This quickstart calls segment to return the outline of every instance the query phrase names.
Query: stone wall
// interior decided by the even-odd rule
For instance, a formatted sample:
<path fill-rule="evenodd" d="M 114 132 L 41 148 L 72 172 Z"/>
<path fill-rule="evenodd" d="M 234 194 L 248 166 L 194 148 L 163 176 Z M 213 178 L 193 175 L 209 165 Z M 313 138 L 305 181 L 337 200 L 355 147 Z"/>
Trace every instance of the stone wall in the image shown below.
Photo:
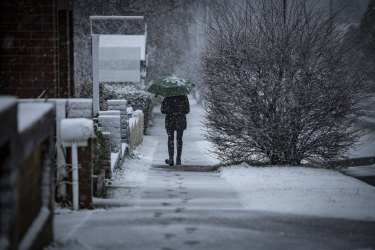
<path fill-rule="evenodd" d="M 105 176 L 106 178 L 110 178 L 112 177 L 111 166 L 111 137 L 109 132 L 103 132 L 103 134 L 105 141 L 105 158 L 103 162 L 103 166 L 102 166 L 105 171 Z"/>
<path fill-rule="evenodd" d="M 128 123 L 127 106 L 127 101 L 125 100 L 108 100 L 107 103 L 108 110 L 118 110 L 120 111 L 121 121 L 121 142 L 125 142 L 125 143 L 129 144 L 129 127 Z"/>
<path fill-rule="evenodd" d="M 121 118 L 120 111 L 118 110 L 113 110 L 109 111 L 101 111 L 99 112 L 98 123 L 100 130 L 104 132 L 108 132 L 110 133 L 111 141 L 111 151 L 114 152 L 120 152 L 121 154 Z"/>
<path fill-rule="evenodd" d="M 67 117 L 70 118 L 85 118 L 92 119 L 93 116 L 92 111 L 92 99 L 88 99 L 84 98 L 80 99 L 71 98 L 73 99 L 66 99 L 68 103 L 67 108 Z"/>
<path fill-rule="evenodd" d="M 0 192 L 1 190 L 0 205 L 0 249 L 41 249 L 51 241 L 53 236 L 52 220 L 53 216 L 53 194 L 54 184 L 53 180 L 54 162 L 53 158 L 55 122 L 54 106 L 50 104 L 17 104 L 16 99 L 0 97 L 0 117 L 2 121 L 0 125 L 1 171 Z"/>

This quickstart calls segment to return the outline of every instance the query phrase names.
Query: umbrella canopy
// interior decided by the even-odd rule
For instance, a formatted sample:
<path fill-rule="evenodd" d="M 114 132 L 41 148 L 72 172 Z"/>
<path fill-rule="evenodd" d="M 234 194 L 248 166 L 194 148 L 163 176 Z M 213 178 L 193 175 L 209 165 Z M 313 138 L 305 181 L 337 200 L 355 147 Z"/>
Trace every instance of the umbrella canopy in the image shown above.
<path fill-rule="evenodd" d="M 189 94 L 195 86 L 194 84 L 190 83 L 190 81 L 173 77 L 169 77 L 167 78 L 160 78 L 154 81 L 154 83 L 149 87 L 147 91 L 165 97 L 178 96 L 182 95 Z"/>

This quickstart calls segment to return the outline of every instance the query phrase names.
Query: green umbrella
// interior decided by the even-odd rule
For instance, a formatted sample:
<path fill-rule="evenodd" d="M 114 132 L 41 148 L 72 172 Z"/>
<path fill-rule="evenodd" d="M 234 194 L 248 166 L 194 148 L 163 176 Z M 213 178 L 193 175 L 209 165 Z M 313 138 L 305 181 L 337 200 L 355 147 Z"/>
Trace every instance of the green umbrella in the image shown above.
<path fill-rule="evenodd" d="M 182 95 L 189 94 L 195 86 L 194 84 L 190 83 L 190 81 L 173 77 L 169 77 L 167 78 L 160 78 L 154 81 L 154 83 L 149 87 L 147 91 L 165 97 L 177 96 Z"/>

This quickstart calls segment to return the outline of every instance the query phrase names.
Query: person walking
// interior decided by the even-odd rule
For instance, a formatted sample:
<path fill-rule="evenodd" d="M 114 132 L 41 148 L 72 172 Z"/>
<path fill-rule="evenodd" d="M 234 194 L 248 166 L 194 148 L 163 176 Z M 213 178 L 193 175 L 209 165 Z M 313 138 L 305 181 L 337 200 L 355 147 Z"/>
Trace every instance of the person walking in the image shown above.
<path fill-rule="evenodd" d="M 181 158 L 183 142 L 182 140 L 184 129 L 185 131 L 187 127 L 186 116 L 190 111 L 189 101 L 187 95 L 182 95 L 178 96 L 165 97 L 162 102 L 161 109 L 161 113 L 166 115 L 165 120 L 165 126 L 168 137 L 168 148 L 169 158 L 164 161 L 171 166 L 174 166 L 174 135 L 176 130 L 177 136 L 177 148 L 176 165 L 181 165 Z"/>

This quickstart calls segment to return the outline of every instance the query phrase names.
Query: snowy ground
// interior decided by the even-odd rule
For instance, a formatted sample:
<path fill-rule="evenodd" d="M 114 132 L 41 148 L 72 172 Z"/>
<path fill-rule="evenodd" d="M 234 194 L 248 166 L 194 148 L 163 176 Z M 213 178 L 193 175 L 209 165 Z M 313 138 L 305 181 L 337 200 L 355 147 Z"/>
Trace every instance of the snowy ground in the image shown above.
<path fill-rule="evenodd" d="M 335 171 L 320 169 L 314 169 L 299 167 L 251 167 L 246 165 L 221 169 L 221 174 L 235 189 L 239 194 L 240 199 L 244 207 L 248 209 L 303 215 L 307 215 L 358 220 L 366 220 L 375 221 L 375 187 L 371 186 L 351 177 L 349 177 Z"/>
<path fill-rule="evenodd" d="M 277 212 L 284 213 L 348 219 L 374 221 L 375 219 L 375 187 L 353 178 L 334 171 L 319 169 L 314 169 L 299 167 L 277 167 L 267 168 L 251 167 L 246 165 L 221 169 L 221 174 L 239 194 L 241 202 L 246 209 Z M 375 156 L 375 129 L 366 129 L 367 133 L 360 140 L 357 145 L 349 153 L 348 157 L 352 158 L 371 157 Z M 361 177 L 368 177 L 375 176 L 375 165 L 365 166 L 348 167 L 345 171 L 346 174 Z M 375 119 L 368 117 L 366 125 L 373 128 L 375 125 Z"/>
<path fill-rule="evenodd" d="M 258 168 L 236 167 L 223 168 L 220 172 L 189 172 L 180 167 L 169 167 L 163 162 L 167 156 L 167 138 L 164 128 L 164 117 L 157 113 L 151 127 L 142 144 L 135 150 L 133 158 L 126 161 L 122 169 L 115 172 L 108 191 L 110 197 L 106 199 L 95 199 L 95 203 L 104 207 L 92 210 L 72 211 L 57 208 L 54 220 L 55 241 L 47 249 L 171 249 L 344 249 L 375 248 L 375 240 L 373 234 L 375 227 L 374 203 L 375 199 L 374 188 L 354 179 L 335 172 L 304 168 Z M 191 112 L 188 116 L 188 128 L 184 135 L 184 144 L 182 160 L 183 165 L 196 166 L 208 166 L 219 162 L 206 153 L 210 145 L 204 138 L 204 130 L 200 122 L 204 113 L 203 109 L 191 100 Z"/>
<path fill-rule="evenodd" d="M 123 164 L 122 169 L 116 169 L 111 180 L 111 186 L 119 186 L 123 185 L 130 186 L 135 186 L 139 185 L 145 181 L 147 177 L 148 170 L 153 161 L 152 157 L 157 145 L 157 141 L 153 140 L 152 137 L 146 136 L 145 135 L 144 140 L 142 145 L 132 152 L 131 158 L 127 159 L 125 163 Z"/>

